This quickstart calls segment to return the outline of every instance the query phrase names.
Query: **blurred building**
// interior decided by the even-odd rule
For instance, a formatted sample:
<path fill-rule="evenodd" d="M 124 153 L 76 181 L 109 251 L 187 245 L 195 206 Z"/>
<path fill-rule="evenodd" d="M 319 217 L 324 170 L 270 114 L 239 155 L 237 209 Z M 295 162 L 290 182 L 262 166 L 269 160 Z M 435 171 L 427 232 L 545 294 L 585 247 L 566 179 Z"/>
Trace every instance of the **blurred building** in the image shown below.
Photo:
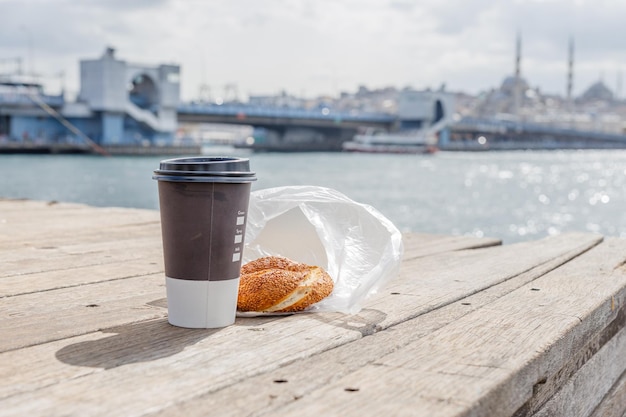
<path fill-rule="evenodd" d="M 107 48 L 100 58 L 80 61 L 80 91 L 76 101 L 67 101 L 63 95 L 46 95 L 41 85 L 7 75 L 0 79 L 0 136 L 6 142 L 16 142 L 49 144 L 62 143 L 80 145 L 170 145 L 174 139 L 177 126 L 177 111 L 180 90 L 179 65 L 163 65 L 153 66 L 134 64 L 116 58 L 114 48 Z"/>

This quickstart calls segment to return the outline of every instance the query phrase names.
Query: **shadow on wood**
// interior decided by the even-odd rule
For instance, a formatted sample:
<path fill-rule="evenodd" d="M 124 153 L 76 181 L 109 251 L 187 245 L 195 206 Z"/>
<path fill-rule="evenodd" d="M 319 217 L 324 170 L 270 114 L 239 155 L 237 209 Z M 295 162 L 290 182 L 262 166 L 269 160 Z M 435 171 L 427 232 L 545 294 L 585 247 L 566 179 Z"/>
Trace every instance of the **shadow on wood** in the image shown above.
<path fill-rule="evenodd" d="M 95 340 L 84 341 L 66 346 L 56 352 L 56 359 L 71 365 L 93 367 L 109 369 L 128 364 L 151 361 L 174 355 L 205 338 L 218 332 L 222 329 L 186 329 L 173 326 L 168 323 L 166 318 L 151 321 L 128 324 L 104 330 L 101 333 L 114 335 Z"/>

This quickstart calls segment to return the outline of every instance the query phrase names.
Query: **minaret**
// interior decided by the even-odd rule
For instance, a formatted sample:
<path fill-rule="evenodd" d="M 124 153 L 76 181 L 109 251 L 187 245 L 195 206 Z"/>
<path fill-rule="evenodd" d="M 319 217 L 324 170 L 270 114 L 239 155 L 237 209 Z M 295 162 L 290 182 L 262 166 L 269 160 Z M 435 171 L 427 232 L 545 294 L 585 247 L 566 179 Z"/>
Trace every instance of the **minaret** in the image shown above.
<path fill-rule="evenodd" d="M 573 37 L 570 37 L 569 42 L 568 68 L 567 79 L 567 104 L 571 111 L 572 106 L 572 102 L 573 78 L 574 54 L 574 42 Z"/>
<path fill-rule="evenodd" d="M 516 47 L 515 70 L 514 98 L 514 112 L 516 116 L 519 116 L 520 107 L 521 103 L 521 63 L 521 35 L 518 30 L 516 41 Z"/>

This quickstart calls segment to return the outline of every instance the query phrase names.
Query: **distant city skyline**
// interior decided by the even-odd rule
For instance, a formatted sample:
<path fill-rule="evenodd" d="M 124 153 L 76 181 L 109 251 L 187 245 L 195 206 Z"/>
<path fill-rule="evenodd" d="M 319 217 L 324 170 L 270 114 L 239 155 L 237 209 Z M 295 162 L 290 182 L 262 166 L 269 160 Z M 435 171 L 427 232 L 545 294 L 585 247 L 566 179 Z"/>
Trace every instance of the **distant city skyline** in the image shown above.
<path fill-rule="evenodd" d="M 301 1 L 255 0 L 152 0 L 75 2 L 71 0 L 0 0 L 0 74 L 10 68 L 10 59 L 21 57 L 25 71 L 43 74 L 49 88 L 59 90 L 62 79 L 68 92 L 77 93 L 79 86 L 79 60 L 99 58 L 107 47 L 115 47 L 118 59 L 150 65 L 173 63 L 181 65 L 181 99 L 186 100 L 198 99 L 202 85 L 207 85 L 212 97 L 220 96 L 236 87 L 239 96 L 277 94 L 283 91 L 298 96 L 336 95 L 343 91 L 355 92 L 360 84 L 372 89 L 388 87 L 438 88 L 445 83 L 447 90 L 474 94 L 498 87 L 504 78 L 514 74 L 516 36 L 522 34 L 521 76 L 544 93 L 566 95 L 568 50 L 570 37 L 575 43 L 573 93 L 576 97 L 600 79 L 622 99 L 621 77 L 626 65 L 626 49 L 623 44 L 626 34 L 626 2 L 619 0 L 451 0 L 447 1 L 371 0 Z"/>

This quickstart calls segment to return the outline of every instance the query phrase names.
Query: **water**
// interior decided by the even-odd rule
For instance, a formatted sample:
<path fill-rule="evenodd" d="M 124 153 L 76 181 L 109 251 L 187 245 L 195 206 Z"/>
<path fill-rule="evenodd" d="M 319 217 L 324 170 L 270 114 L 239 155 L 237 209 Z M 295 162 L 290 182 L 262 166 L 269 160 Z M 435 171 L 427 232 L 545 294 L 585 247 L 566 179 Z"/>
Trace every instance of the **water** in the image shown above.
<path fill-rule="evenodd" d="M 433 155 L 376 155 L 339 153 L 263 154 L 237 153 L 251 159 L 252 168 L 259 177 L 252 190 L 285 185 L 318 185 L 337 189 L 354 200 L 372 205 L 393 221 L 400 230 L 432 233 L 497 237 L 508 243 L 539 238 L 569 231 L 597 232 L 609 236 L 626 237 L 626 151 L 532 151 L 534 152 L 440 153 Z M 110 157 L 67 155 L 1 155 L 0 160 L 0 197 L 83 203 L 96 206 L 113 206 L 158 209 L 157 183 L 150 177 L 162 157 Z"/>

